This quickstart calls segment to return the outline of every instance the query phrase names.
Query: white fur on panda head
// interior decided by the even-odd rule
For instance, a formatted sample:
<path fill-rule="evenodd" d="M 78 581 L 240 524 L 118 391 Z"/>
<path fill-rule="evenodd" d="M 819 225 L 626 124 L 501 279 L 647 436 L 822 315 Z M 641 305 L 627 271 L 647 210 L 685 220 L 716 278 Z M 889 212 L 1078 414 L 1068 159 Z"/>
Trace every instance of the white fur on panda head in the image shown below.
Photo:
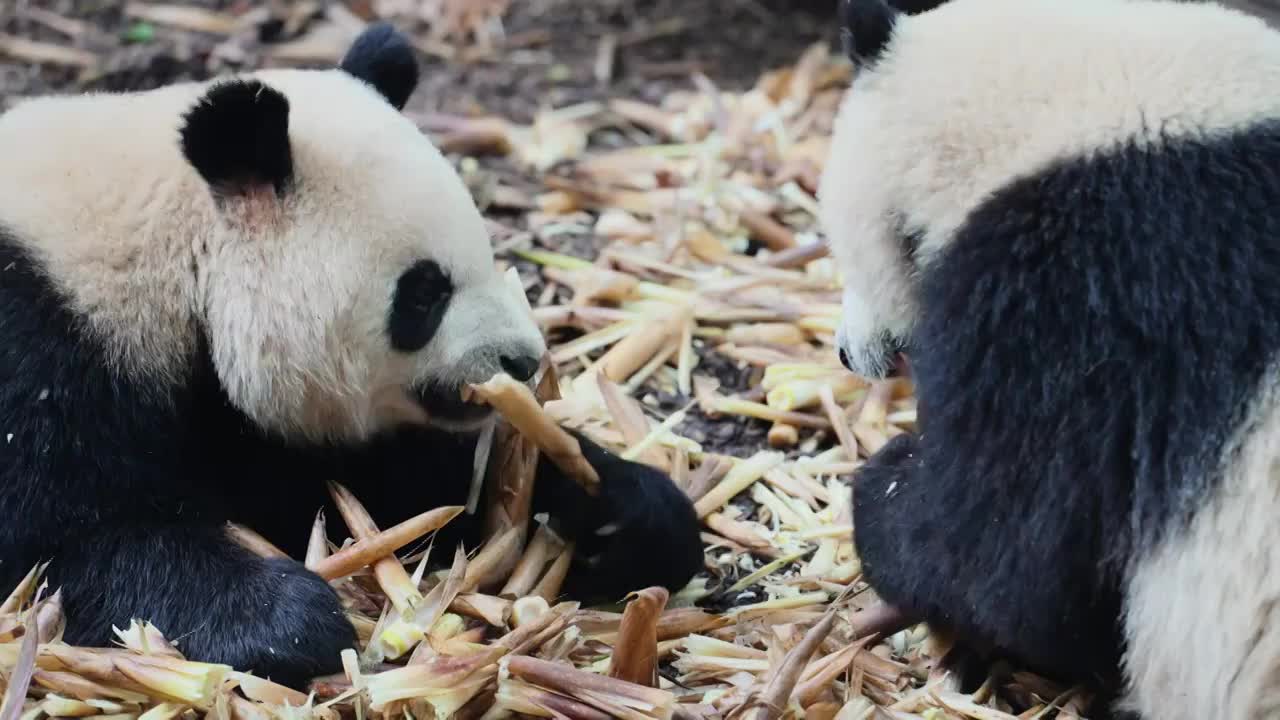
<path fill-rule="evenodd" d="M 484 222 L 454 168 L 401 111 L 419 77 L 409 43 L 383 24 L 361 34 L 337 69 L 268 70 L 208 83 L 181 83 L 146 92 L 42 97 L 21 103 L 0 117 L 0 221 L 42 268 L 115 369 L 160 395 L 189 381 L 206 345 L 219 381 L 233 404 L 261 427 L 295 438 L 357 441 L 425 409 L 432 422 L 449 429 L 473 428 L 480 419 L 474 406 L 460 404 L 461 386 L 505 369 L 514 376 L 528 376 L 546 347 L 525 305 L 496 270 Z"/>
<path fill-rule="evenodd" d="M 184 156 L 211 187 L 218 220 L 207 253 L 197 267 L 203 312 L 217 373 L 234 403 L 260 424 L 298 437 L 358 440 L 425 409 L 428 421 L 450 430 L 474 428 L 486 411 L 461 401 L 462 387 L 504 370 L 521 380 L 531 380 L 545 351 L 544 341 L 526 308 L 495 267 L 486 227 L 468 191 L 447 161 L 400 110 L 417 83 L 417 66 L 408 44 L 387 26 L 374 26 L 358 39 L 338 69 L 329 71 L 268 71 L 212 86 L 186 116 L 180 132 Z"/>
<path fill-rule="evenodd" d="M 884 0 L 843 0 L 841 11 L 846 49 L 857 69 L 835 122 L 830 155 L 819 188 L 821 220 L 844 279 L 843 318 L 837 336 L 842 358 L 852 371 L 871 378 L 889 374 L 897 351 L 909 348 L 918 310 L 917 279 L 981 200 L 1000 187 L 1055 160 L 1165 133 L 1224 129 L 1275 110 L 1280 95 L 1258 92 L 1257 79 L 1245 71 L 1273 49 L 1263 22 L 1210 4 L 1146 0 L 950 0 L 916 16 L 899 13 Z M 1203 32 L 1207 22 L 1216 33 Z"/>

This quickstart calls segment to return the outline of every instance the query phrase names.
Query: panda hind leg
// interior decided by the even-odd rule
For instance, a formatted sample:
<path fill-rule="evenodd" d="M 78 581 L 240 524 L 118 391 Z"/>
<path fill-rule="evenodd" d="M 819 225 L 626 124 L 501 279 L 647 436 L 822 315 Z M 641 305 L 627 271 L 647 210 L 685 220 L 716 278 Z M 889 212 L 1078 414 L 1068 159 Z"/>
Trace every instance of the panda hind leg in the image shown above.
<path fill-rule="evenodd" d="M 232 542 L 218 525 L 167 525 L 105 529 L 80 537 L 81 546 L 92 550 L 56 556 L 49 568 L 51 586 L 62 587 L 68 619 L 65 638 L 70 643 L 91 646 L 109 646 L 113 640 L 112 627 L 126 628 L 134 618 L 151 622 L 191 660 L 223 663 L 301 690 L 311 678 L 341 670 L 341 650 L 355 647 L 356 636 L 333 590 L 325 581 L 290 559 L 259 559 Z"/>
<path fill-rule="evenodd" d="M 582 447 L 583 454 L 601 478 L 600 494 L 593 498 L 546 459 L 541 462 L 535 488 L 534 511 L 549 513 L 557 530 L 575 541 L 575 553 L 564 591 L 582 602 L 613 602 L 645 587 L 660 586 L 673 593 L 684 587 L 704 566 L 699 520 L 687 495 L 664 473 L 654 467 L 620 458 L 577 432 L 571 431 Z"/>

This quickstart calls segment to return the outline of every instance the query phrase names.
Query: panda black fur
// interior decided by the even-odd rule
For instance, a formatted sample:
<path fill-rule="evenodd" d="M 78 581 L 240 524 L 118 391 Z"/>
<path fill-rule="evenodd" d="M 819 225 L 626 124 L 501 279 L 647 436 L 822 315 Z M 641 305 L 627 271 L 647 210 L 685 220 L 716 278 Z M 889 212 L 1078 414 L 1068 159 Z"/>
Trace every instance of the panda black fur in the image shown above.
<path fill-rule="evenodd" d="M 920 405 L 919 433 L 897 437 L 867 461 L 854 478 L 854 536 L 866 577 L 883 598 L 982 647 L 995 649 L 1060 678 L 1092 683 L 1113 711 L 1153 719 L 1274 717 L 1280 701 L 1280 374 L 1280 36 L 1255 18 L 1209 3 L 1126 0 L 953 0 L 921 15 L 903 16 L 877 0 L 846 0 L 843 21 L 858 71 L 839 115 L 820 193 L 823 221 L 846 284 L 839 345 L 849 369 L 868 377 L 886 377 L 900 348 L 909 352 Z"/>
<path fill-rule="evenodd" d="M 324 488 L 327 480 L 346 482 L 384 528 L 437 505 L 466 503 L 480 416 L 460 399 L 461 387 L 501 371 L 530 380 L 546 347 L 530 315 L 495 268 L 482 219 L 453 169 L 400 110 L 417 84 L 417 66 L 405 40 L 385 25 L 374 25 L 357 40 L 339 69 L 275 70 L 204 84 L 177 85 L 145 93 L 33 99 L 0 118 L 0 341 L 0 586 L 10 588 L 38 562 L 49 561 L 49 583 L 63 591 L 69 643 L 104 645 L 133 618 L 150 620 L 194 659 L 225 662 L 292 685 L 340 668 L 339 652 L 356 640 L 332 588 L 293 560 L 259 560 L 228 539 L 225 522 L 241 522 L 300 559 L 315 512 L 325 507 L 335 542 L 347 536 Z M 678 590 L 702 567 L 699 526 L 690 501 L 661 472 L 621 459 L 579 436 L 603 483 L 599 498 L 590 498 L 546 462 L 539 467 L 533 509 L 548 512 L 579 549 L 566 589 L 580 599 L 615 599 L 651 583 Z M 436 544 L 477 543 L 482 518 L 463 515 L 437 537 Z"/>

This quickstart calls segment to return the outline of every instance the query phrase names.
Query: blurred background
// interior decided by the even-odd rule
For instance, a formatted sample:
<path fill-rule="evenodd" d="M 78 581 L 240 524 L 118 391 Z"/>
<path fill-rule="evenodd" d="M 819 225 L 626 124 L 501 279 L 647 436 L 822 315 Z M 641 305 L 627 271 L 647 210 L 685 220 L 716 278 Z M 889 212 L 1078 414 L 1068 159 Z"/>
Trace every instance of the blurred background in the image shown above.
<path fill-rule="evenodd" d="M 746 89 L 767 70 L 792 63 L 811 42 L 836 40 L 834 0 L 269 0 L 0 0 L 0 111 L 22 97 L 60 91 L 136 89 L 253 67 L 331 64 L 365 21 L 387 18 L 414 35 L 427 70 L 425 82 L 411 103 L 410 113 L 493 114 L 528 123 L 540 107 L 558 107 L 594 99 L 620 96 L 653 102 L 699 73 L 729 91 Z M 1280 19 L 1280 0 L 1222 0 L 1271 20 Z M 906 6 L 930 5 L 933 0 L 898 0 Z"/>
<path fill-rule="evenodd" d="M 540 106 L 560 107 L 591 98 L 618 96 L 651 100 L 662 96 L 674 82 L 687 86 L 689 76 L 698 72 L 731 90 L 750 86 L 766 68 L 790 64 L 809 43 L 834 39 L 834 0 L 373 0 L 173 0 L 0 0 L 0 110 L 24 96 L 64 91 L 137 89 L 256 67 L 332 64 L 364 22 L 387 18 L 414 36 L 426 67 L 425 82 L 411 104 L 410 112 L 485 113 L 528 123 Z"/>

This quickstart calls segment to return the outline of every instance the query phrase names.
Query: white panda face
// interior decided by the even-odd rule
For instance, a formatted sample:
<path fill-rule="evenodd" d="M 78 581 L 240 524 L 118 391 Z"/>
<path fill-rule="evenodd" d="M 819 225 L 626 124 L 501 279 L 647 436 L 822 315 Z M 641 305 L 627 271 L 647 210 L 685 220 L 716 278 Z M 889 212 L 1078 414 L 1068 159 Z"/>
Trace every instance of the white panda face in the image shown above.
<path fill-rule="evenodd" d="M 496 269 L 484 223 L 468 192 L 447 161 L 393 104 L 345 70 L 324 71 L 265 71 L 202 106 L 209 123 L 193 111 L 184 129 L 187 155 L 212 186 L 221 221 L 198 272 L 212 354 L 221 382 L 235 405 L 264 427 L 295 437 L 356 442 L 402 421 L 426 421 L 453 431 L 475 428 L 489 413 L 460 400 L 463 387 L 503 371 L 530 381 L 546 348 L 542 337 L 523 303 Z M 287 119 L 273 135 L 263 129 L 273 127 L 271 97 L 287 105 Z M 253 116 L 246 133 L 234 134 L 236 116 Z M 202 158 L 201 147 L 220 149 L 217 162 Z M 274 166 L 261 160 L 274 154 L 281 159 Z"/>
<path fill-rule="evenodd" d="M 858 70 L 834 124 L 831 152 L 819 187 L 820 219 L 844 279 L 843 320 L 837 337 L 845 363 L 861 376 L 882 377 L 892 369 L 895 352 L 910 345 L 919 309 L 918 280 L 949 242 L 972 209 L 1004 185 L 1055 162 L 1125 142 L 1158 142 L 1162 133 L 1210 132 L 1264 116 L 1280 103 L 1239 68 L 1255 67 L 1276 50 L 1261 21 L 1204 4 L 1146 0 L 951 0 L 918 15 L 901 15 L 883 0 L 844 0 L 842 8 L 846 44 Z"/>

